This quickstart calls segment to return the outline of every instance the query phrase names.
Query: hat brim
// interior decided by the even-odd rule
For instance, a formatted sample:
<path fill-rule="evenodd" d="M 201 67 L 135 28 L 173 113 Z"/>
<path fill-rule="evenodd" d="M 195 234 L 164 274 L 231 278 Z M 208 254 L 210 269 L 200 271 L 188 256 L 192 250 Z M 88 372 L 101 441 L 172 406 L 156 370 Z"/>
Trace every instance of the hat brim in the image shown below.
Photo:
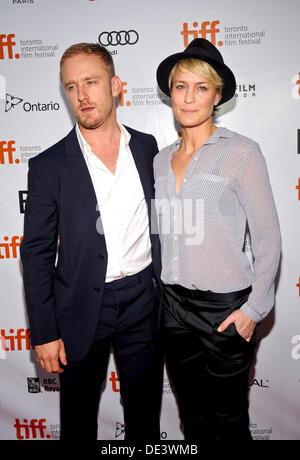
<path fill-rule="evenodd" d="M 200 55 L 198 53 L 188 52 L 190 53 L 182 52 L 171 55 L 171 56 L 162 61 L 158 67 L 156 77 L 157 75 L 157 82 L 159 87 L 164 94 L 170 96 L 170 91 L 168 83 L 169 75 L 174 66 L 181 60 L 184 59 L 195 58 L 206 62 L 212 66 L 223 81 L 222 96 L 221 101 L 216 105 L 220 105 L 231 99 L 234 95 L 236 90 L 236 81 L 233 72 L 223 63 L 217 62 L 216 60 L 212 59 L 204 53 Z"/>

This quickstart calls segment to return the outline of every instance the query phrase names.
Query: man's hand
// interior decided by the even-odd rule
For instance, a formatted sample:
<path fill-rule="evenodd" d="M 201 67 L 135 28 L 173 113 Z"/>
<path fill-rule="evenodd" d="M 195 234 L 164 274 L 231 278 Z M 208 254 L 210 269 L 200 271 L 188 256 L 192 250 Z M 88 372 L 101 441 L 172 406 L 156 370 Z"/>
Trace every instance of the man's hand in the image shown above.
<path fill-rule="evenodd" d="M 221 324 L 218 329 L 218 332 L 222 332 L 227 329 L 230 324 L 234 323 L 238 333 L 248 342 L 250 341 L 254 331 L 256 324 L 253 320 L 248 317 L 244 312 L 239 309 L 229 315 Z"/>
<path fill-rule="evenodd" d="M 35 350 L 37 358 L 37 360 L 45 371 L 51 373 L 62 373 L 63 371 L 60 366 L 58 360 L 60 360 L 63 365 L 67 365 L 66 353 L 63 341 L 61 339 L 54 341 L 41 345 L 35 346 Z"/>

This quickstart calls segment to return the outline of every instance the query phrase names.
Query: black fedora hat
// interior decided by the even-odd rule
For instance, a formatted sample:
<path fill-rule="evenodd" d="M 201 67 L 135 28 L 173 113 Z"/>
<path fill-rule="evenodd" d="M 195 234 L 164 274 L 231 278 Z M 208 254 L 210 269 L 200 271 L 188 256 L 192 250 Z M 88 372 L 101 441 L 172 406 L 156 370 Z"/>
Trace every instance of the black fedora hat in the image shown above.
<path fill-rule="evenodd" d="M 222 55 L 216 47 L 208 40 L 202 38 L 198 38 L 193 40 L 183 52 L 174 54 L 168 57 L 159 64 L 157 71 L 157 80 L 159 88 L 167 95 L 170 96 L 170 93 L 168 83 L 169 75 L 172 69 L 179 60 L 190 58 L 195 58 L 206 62 L 212 66 L 223 81 L 222 97 L 220 101 L 217 105 L 220 105 L 232 98 L 234 96 L 236 89 L 236 81 L 233 73 L 224 63 Z"/>

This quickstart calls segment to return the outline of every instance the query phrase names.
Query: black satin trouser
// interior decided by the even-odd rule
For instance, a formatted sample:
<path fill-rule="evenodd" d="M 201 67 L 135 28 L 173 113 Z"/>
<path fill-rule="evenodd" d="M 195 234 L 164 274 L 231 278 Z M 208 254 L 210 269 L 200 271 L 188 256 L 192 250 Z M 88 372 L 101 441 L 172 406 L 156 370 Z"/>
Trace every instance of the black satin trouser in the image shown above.
<path fill-rule="evenodd" d="M 247 301 L 251 287 L 239 292 L 224 294 L 218 294 L 208 291 L 200 291 L 190 290 L 178 285 L 163 285 L 166 363 L 171 381 L 174 387 L 179 409 L 179 413 L 183 426 L 185 439 L 197 441 L 224 440 L 251 440 L 248 411 L 248 380 L 249 370 L 254 357 L 256 330 L 249 343 L 238 334 L 233 323 L 222 333 L 217 332 L 218 327 L 229 314 L 240 307 Z"/>

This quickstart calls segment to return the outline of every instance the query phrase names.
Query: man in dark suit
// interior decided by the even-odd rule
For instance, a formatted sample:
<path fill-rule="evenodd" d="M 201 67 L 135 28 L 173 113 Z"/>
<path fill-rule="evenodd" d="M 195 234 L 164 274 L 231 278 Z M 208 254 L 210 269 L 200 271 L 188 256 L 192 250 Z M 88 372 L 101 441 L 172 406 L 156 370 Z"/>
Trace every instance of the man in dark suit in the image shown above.
<path fill-rule="evenodd" d="M 126 127 L 117 122 L 115 99 L 121 91 L 121 80 L 115 75 L 112 57 L 106 49 L 97 44 L 79 43 L 67 49 L 61 59 L 61 80 L 77 123 L 66 137 L 29 162 L 28 185 L 24 230 L 21 252 L 26 300 L 32 341 L 39 363 L 46 371 L 60 373 L 60 387 L 61 439 L 97 439 L 97 413 L 102 385 L 106 376 L 110 348 L 113 347 L 120 380 L 120 390 L 124 406 L 125 440 L 160 440 L 159 413 L 161 392 L 162 362 L 159 347 L 160 277 L 160 251 L 158 235 L 151 232 L 151 200 L 154 196 L 152 160 L 158 149 L 154 137 Z"/>

